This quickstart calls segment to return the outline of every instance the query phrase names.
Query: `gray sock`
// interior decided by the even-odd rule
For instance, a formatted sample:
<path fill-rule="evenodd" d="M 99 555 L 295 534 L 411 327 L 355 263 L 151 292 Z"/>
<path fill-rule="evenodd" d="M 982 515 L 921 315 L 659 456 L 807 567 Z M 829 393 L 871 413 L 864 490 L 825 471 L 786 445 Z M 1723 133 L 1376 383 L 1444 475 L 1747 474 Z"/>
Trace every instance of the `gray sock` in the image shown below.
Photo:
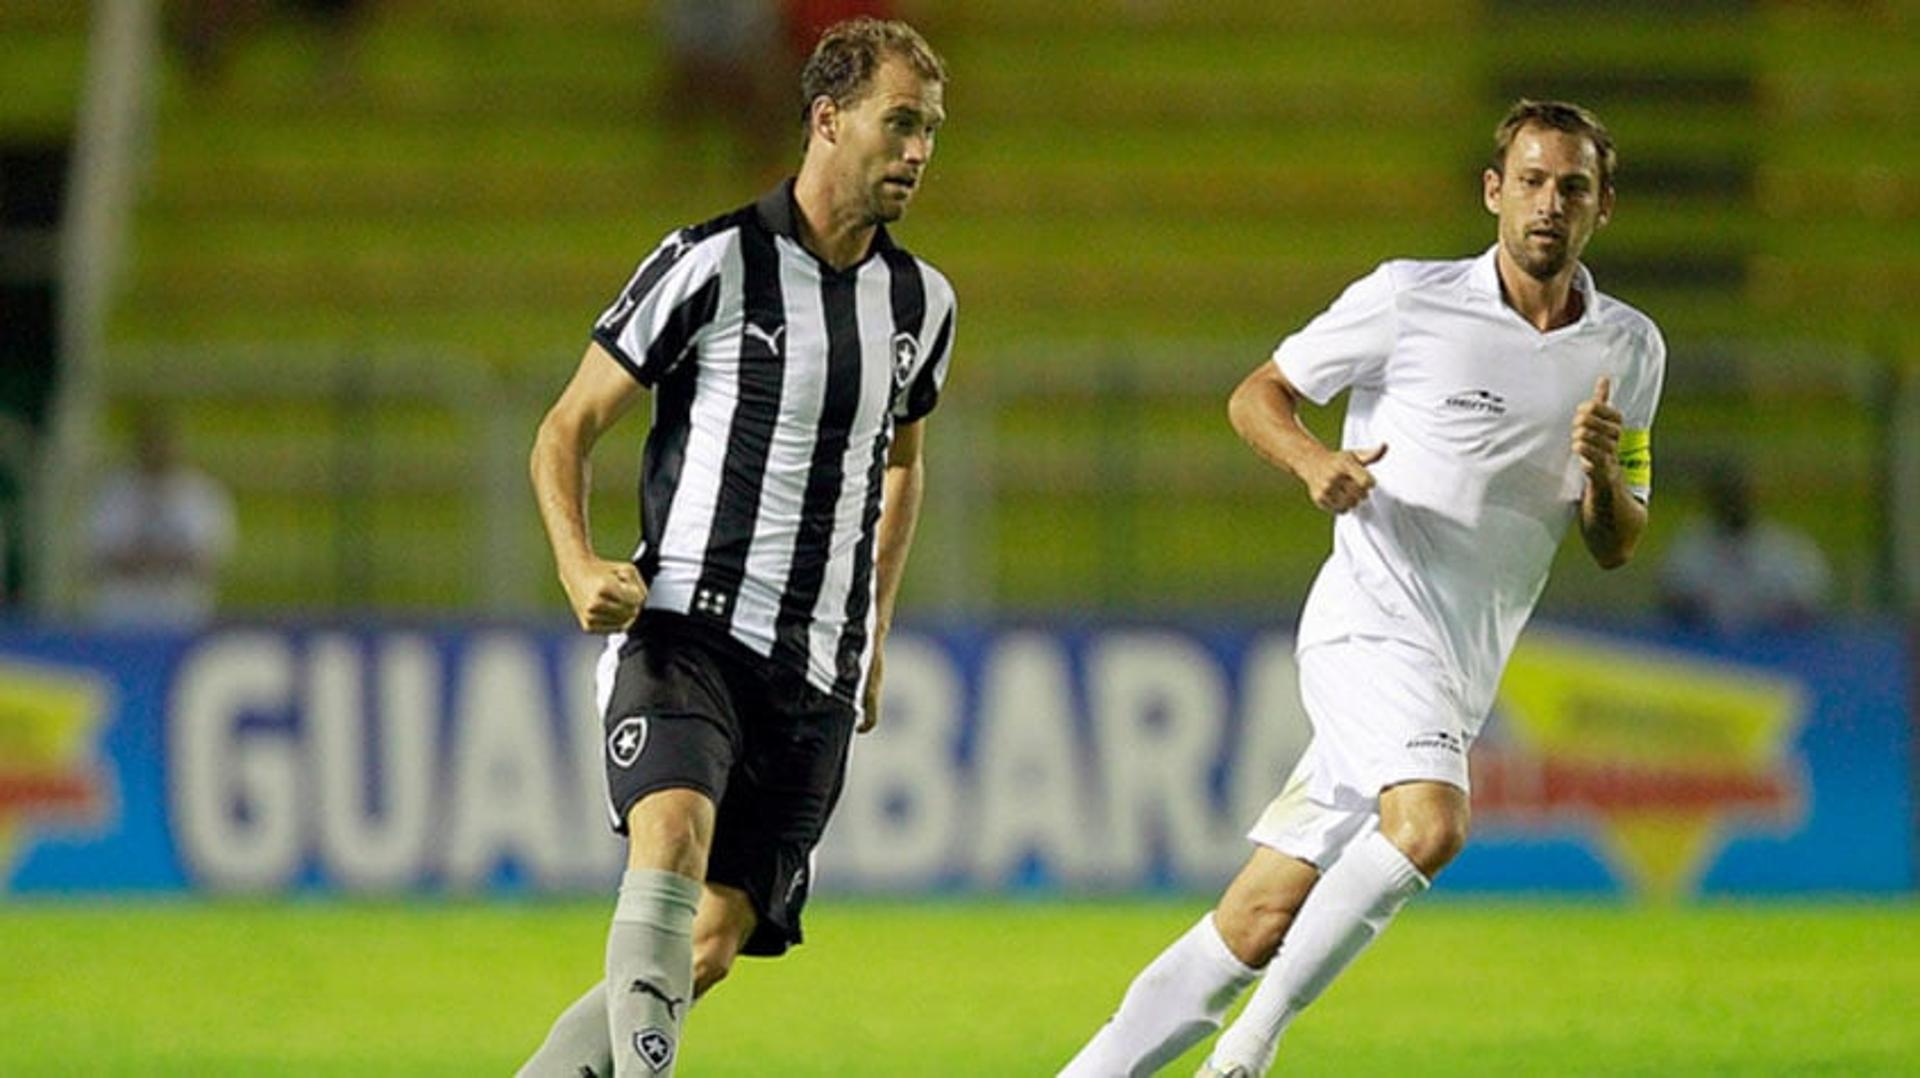
<path fill-rule="evenodd" d="M 692 927 L 701 891 L 700 882 L 668 871 L 629 869 L 625 874 L 608 939 L 606 961 L 605 1011 L 617 1078 L 656 1078 L 672 1075 L 680 1041 L 680 1027 L 693 996 Z"/>
<path fill-rule="evenodd" d="M 542 1045 L 517 1073 L 516 1078 L 612 1078 L 613 1068 L 604 984 L 598 981 L 563 1012 L 555 1022 Z"/>

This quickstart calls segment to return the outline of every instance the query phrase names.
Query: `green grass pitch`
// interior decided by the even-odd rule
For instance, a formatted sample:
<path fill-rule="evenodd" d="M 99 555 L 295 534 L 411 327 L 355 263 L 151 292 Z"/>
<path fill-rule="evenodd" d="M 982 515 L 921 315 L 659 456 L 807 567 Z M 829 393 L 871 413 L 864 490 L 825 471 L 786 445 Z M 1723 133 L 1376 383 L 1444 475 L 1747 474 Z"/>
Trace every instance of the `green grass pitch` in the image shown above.
<path fill-rule="evenodd" d="M 1415 905 L 1288 1035 L 1277 1071 L 1300 1075 L 1920 1075 L 1920 904 L 1767 904 L 1664 908 L 1432 899 Z M 449 904 L 110 902 L 58 905 L 29 902 L 0 906 L 0 1075 L 508 1075 L 599 967 L 606 903 Z M 781 961 L 744 960 L 731 980 L 693 1012 L 679 1070 L 682 1075 L 1051 1075 L 1107 1015 L 1133 972 L 1204 908 L 1201 900 L 1144 902 L 824 902 L 809 915 L 809 943 Z M 1195 1052 L 1165 1073 L 1188 1076 L 1200 1057 Z"/>

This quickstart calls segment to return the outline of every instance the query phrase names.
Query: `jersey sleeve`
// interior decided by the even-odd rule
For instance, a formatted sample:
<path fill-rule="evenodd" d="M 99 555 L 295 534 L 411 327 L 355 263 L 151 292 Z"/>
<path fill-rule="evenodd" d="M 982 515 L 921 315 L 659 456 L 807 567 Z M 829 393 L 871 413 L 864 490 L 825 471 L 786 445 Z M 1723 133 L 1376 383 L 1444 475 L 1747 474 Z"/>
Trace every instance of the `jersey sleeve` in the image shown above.
<path fill-rule="evenodd" d="M 1619 448 L 1619 454 L 1626 485 L 1631 493 L 1644 503 L 1651 499 L 1653 460 L 1652 431 L 1664 380 L 1666 347 L 1659 331 L 1649 322 L 1643 335 L 1639 336 L 1618 399 L 1623 419 L 1623 430 Z"/>
<path fill-rule="evenodd" d="M 1386 263 L 1352 284 L 1326 309 L 1304 327 L 1281 341 L 1272 357 L 1287 380 L 1316 404 L 1324 404 L 1350 385 L 1378 383 L 1394 345 L 1397 332 L 1395 289 L 1390 267 Z"/>
<path fill-rule="evenodd" d="M 641 264 L 626 286 L 595 323 L 591 337 L 604 348 L 642 385 L 652 387 L 692 352 L 718 311 L 721 285 L 720 262 L 683 231 L 670 234 Z"/>
<path fill-rule="evenodd" d="M 931 298 L 937 306 L 928 312 L 938 318 L 933 336 L 916 364 L 906 367 L 904 380 L 896 388 L 893 399 L 892 415 L 896 422 L 913 422 L 923 418 L 935 409 L 948 372 L 953 344 L 957 307 L 952 290 L 943 283 Z M 944 315 L 938 311 L 943 305 Z"/>

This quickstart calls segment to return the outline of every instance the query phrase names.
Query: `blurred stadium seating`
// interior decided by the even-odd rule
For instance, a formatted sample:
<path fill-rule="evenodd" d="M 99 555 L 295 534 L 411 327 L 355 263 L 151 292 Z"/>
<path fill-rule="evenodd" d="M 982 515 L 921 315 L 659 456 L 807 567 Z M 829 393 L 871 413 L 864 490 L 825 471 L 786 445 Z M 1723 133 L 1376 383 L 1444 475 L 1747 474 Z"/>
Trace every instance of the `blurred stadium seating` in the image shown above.
<path fill-rule="evenodd" d="M 1591 253 L 1601 285 L 1659 317 L 1673 346 L 1654 551 L 1690 505 L 1689 461 L 1731 448 L 1760 459 L 1760 500 L 1814 533 L 1836 562 L 1844 601 L 1856 610 L 1888 601 L 1894 529 L 1920 509 L 1895 503 L 1883 457 L 1892 419 L 1869 408 L 1920 352 L 1920 318 L 1904 300 L 1920 283 L 1920 150 L 1912 113 L 1920 94 L 1909 6 L 1711 2 L 1554 6 L 1521 0 L 1189 5 L 1121 0 L 1066 5 L 987 0 L 910 8 L 952 61 L 951 129 L 905 236 L 956 281 L 965 311 L 953 386 L 933 434 L 936 507 L 906 599 L 922 608 L 1252 608 L 1290 613 L 1319 555 L 1323 524 L 1239 449 L 1220 418 L 1223 395 L 1275 342 L 1383 256 L 1466 254 L 1490 240 L 1475 180 L 1493 119 L 1515 95 L 1577 97 L 1605 116 L 1624 147 L 1619 218 Z M 522 493 L 520 456 L 541 407 L 573 366 L 591 317 L 659 234 L 755 194 L 723 160 L 667 160 L 651 117 L 656 51 L 643 4 L 586 0 L 555 10 L 529 0 L 374 4 L 345 79 L 320 75 L 308 26 L 267 23 L 242 43 L 219 82 L 189 83 L 170 61 L 159 83 L 128 271 L 112 310 L 100 401 L 109 431 L 134 398 L 179 397 L 190 452 L 237 489 L 245 540 L 227 588 L 233 610 L 549 610 L 543 542 Z M 62 123 L 83 77 L 85 14 L 68 5 L 0 6 L 7 131 Z M 1645 606 L 1651 574 L 1558 578 L 1549 608 L 1618 611 Z M 595 530 L 610 551 L 632 541 L 633 452 L 603 458 Z"/>

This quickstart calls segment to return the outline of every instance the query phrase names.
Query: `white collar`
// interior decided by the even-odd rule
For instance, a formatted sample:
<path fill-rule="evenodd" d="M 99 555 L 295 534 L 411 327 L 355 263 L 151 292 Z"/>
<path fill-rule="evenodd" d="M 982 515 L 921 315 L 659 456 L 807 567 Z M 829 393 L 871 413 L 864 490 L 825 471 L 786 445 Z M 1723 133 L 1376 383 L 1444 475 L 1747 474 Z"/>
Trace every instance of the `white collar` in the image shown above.
<path fill-rule="evenodd" d="M 1491 298 L 1492 302 L 1505 307 L 1497 264 L 1498 243 L 1496 242 L 1475 260 L 1468 277 L 1472 289 Z M 1579 325 L 1591 319 L 1595 314 L 1598 296 L 1591 273 L 1583 262 L 1577 265 L 1571 287 L 1583 296 L 1582 312 L 1580 318 L 1566 328 Z"/>

